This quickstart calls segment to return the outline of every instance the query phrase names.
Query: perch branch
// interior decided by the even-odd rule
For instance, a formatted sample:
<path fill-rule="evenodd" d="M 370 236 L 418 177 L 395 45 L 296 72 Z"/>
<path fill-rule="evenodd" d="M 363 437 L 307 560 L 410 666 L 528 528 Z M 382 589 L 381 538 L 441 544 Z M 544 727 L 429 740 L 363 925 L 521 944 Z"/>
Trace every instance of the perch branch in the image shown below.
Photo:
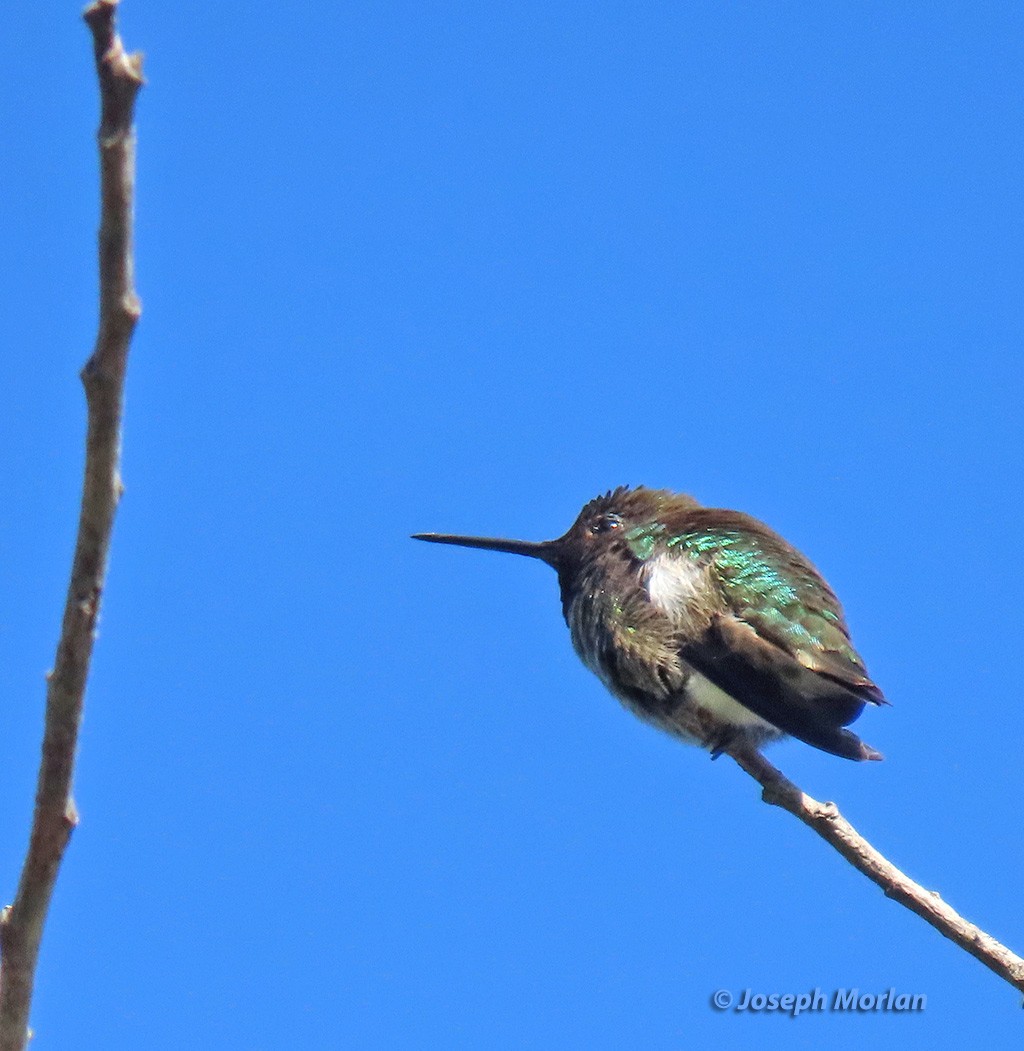
<path fill-rule="evenodd" d="M 761 784 L 763 801 L 788 811 L 817 833 L 857 869 L 878 885 L 886 895 L 916 913 L 943 935 L 972 955 L 996 974 L 1024 993 L 1024 960 L 955 911 L 934 892 L 921 887 L 890 862 L 859 834 L 853 826 L 842 817 L 834 803 L 817 801 L 804 793 L 758 752 L 738 749 L 728 753 L 744 771 Z"/>
<path fill-rule="evenodd" d="M 81 372 L 87 403 L 86 455 L 79 525 L 60 637 L 48 682 L 42 750 L 30 839 L 14 903 L 0 914 L 0 1051 L 19 1051 L 26 1046 L 30 1005 L 43 929 L 61 861 L 77 819 L 72 787 L 78 735 L 115 511 L 122 491 L 119 470 L 123 390 L 129 345 L 141 308 L 134 288 L 132 235 L 135 165 L 134 102 L 142 83 L 141 56 L 126 54 L 115 28 L 116 0 L 97 0 L 83 12 L 93 37 L 101 103 L 99 139 L 101 202 L 99 237 L 99 325 L 94 351 Z"/>

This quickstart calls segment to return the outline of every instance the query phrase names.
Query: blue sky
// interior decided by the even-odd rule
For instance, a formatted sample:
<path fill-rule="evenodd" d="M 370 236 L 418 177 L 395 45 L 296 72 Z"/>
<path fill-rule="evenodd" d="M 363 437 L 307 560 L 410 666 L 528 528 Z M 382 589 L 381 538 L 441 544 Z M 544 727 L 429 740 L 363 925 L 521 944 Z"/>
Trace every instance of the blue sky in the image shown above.
<path fill-rule="evenodd" d="M 809 554 L 841 595 L 867 666 L 894 704 L 856 725 L 888 761 L 858 766 L 787 741 L 770 756 L 810 794 L 832 800 L 895 863 L 1021 952 L 1019 629 L 1022 444 L 1022 13 L 1019 5 L 621 4 L 153 4 L 124 0 L 121 25 L 128 47 L 145 50 L 148 85 L 139 101 L 138 283 L 145 309 L 130 362 L 122 503 L 83 733 L 77 797 L 83 819 L 66 860 L 47 931 L 34 1016 L 38 1048 L 561 1047 L 595 1048 L 948 1046 L 977 1031 L 995 1048 L 1020 1039 L 1020 996 L 860 877 L 792 817 L 766 807 L 742 772 L 661 736 L 622 711 L 572 655 L 550 569 L 513 558 L 412 544 L 407 534 L 425 529 L 551 538 L 598 492 L 623 483 L 669 487 L 762 517 Z M 6 699 L 0 784 L 0 894 L 11 899 L 27 835 L 44 695 L 74 538 L 84 412 L 77 376 L 95 327 L 96 105 L 89 38 L 73 3 L 13 11 L 3 121 L 0 315 L 6 347 L 0 677 Z M 796 993 L 815 988 L 925 993 L 920 1015 L 742 1016 L 709 1008 L 714 990 Z"/>

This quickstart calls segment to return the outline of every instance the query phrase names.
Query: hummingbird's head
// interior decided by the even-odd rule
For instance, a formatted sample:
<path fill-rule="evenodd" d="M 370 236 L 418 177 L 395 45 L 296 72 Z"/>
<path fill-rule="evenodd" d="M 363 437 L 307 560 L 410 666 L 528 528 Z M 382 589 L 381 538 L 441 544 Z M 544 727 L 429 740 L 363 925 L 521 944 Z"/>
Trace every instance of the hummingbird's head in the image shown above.
<path fill-rule="evenodd" d="M 632 559 L 638 557 L 636 537 L 647 535 L 650 529 L 673 515 L 699 506 L 693 498 L 666 490 L 657 490 L 644 487 L 620 487 L 594 499 L 585 506 L 569 531 L 555 543 L 560 544 L 563 560 L 574 566 L 584 565 L 603 556 L 619 553 Z"/>
<path fill-rule="evenodd" d="M 536 558 L 546 562 L 563 575 L 572 575 L 580 568 L 606 555 L 612 555 L 620 550 L 624 555 L 635 532 L 658 522 L 667 516 L 700 506 L 690 497 L 665 490 L 619 487 L 588 502 L 566 534 L 554 540 L 540 542 L 443 534 L 415 534 L 414 538 L 430 542 L 500 551 Z"/>

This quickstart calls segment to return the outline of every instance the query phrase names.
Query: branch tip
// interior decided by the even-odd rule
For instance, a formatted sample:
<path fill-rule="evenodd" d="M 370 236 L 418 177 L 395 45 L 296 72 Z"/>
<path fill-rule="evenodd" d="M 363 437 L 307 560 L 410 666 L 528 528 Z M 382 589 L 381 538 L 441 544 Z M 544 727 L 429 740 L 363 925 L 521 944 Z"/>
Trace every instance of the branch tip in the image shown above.
<path fill-rule="evenodd" d="M 145 81 L 142 73 L 143 57 L 142 52 L 126 53 L 116 29 L 116 11 L 119 0 L 97 0 L 84 9 L 82 16 L 93 36 L 95 56 L 102 86 L 108 88 L 107 79 L 120 83 L 119 91 L 129 93 L 128 104 Z"/>
<path fill-rule="evenodd" d="M 943 901 L 937 891 L 927 890 L 909 878 L 878 851 L 844 818 L 834 802 L 820 802 L 804 793 L 758 752 L 748 749 L 738 748 L 727 752 L 740 768 L 760 784 L 764 802 L 781 807 L 791 813 L 825 840 L 855 868 L 879 886 L 885 895 L 917 914 L 945 937 L 972 955 L 1006 982 L 1024 993 L 1024 960 L 978 927 L 968 921 Z"/>

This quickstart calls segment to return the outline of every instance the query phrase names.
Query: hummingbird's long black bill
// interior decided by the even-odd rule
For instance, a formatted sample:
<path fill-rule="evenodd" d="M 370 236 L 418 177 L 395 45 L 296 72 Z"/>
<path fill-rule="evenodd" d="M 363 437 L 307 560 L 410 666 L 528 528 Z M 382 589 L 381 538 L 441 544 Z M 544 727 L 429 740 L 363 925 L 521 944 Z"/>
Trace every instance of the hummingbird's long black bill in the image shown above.
<path fill-rule="evenodd" d="M 558 561 L 558 541 L 535 542 L 500 538 L 479 537 L 431 533 L 413 534 L 411 538 L 435 543 L 497 551 L 530 557 L 539 559 L 557 568 Z"/>

